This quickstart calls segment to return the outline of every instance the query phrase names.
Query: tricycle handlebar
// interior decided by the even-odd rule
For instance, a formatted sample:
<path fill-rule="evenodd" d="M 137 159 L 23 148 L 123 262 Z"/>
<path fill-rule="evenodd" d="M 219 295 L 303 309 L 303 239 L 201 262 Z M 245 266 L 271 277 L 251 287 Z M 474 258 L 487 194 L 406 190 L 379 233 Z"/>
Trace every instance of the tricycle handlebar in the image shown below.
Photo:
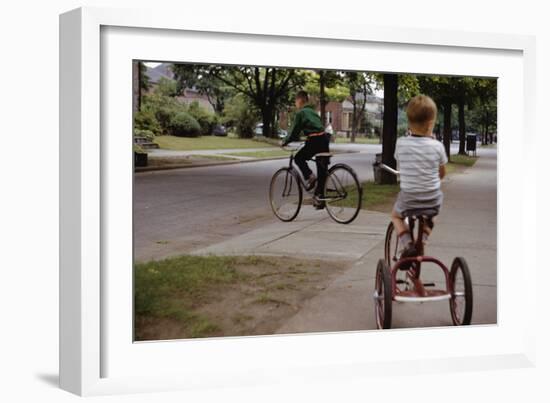
<path fill-rule="evenodd" d="M 394 169 L 390 167 L 385 164 L 381 163 L 380 163 L 376 165 L 380 166 L 379 167 L 395 175 L 399 175 L 400 172 L 399 171 Z"/>

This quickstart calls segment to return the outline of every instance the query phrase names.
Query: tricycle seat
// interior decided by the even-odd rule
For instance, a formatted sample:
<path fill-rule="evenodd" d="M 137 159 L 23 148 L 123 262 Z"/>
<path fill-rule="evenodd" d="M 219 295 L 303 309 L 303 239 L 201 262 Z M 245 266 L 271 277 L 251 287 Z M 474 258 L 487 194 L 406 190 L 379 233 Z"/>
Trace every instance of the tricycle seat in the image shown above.
<path fill-rule="evenodd" d="M 413 209 L 405 210 L 403 213 L 403 217 L 416 218 L 420 217 L 431 218 L 439 214 L 439 209 L 435 208 L 420 208 L 418 209 Z"/>

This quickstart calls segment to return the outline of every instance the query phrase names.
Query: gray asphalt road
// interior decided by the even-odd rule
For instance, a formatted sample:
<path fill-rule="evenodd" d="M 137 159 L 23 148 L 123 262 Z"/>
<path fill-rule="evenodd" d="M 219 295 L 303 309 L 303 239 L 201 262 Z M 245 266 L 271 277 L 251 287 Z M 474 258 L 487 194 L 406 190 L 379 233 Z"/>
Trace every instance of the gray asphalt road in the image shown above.
<path fill-rule="evenodd" d="M 260 225 L 262 221 L 272 219 L 272 213 L 268 204 L 268 188 L 271 177 L 278 168 L 288 164 L 287 160 L 276 160 L 175 170 L 140 173 L 135 175 L 134 196 L 134 238 L 135 256 L 137 260 L 156 259 L 175 254 L 180 254 L 240 234 Z M 362 180 L 372 179 L 372 165 L 374 154 L 382 148 L 377 145 L 337 145 L 333 148 L 348 149 L 358 152 L 345 154 L 337 154 L 333 159 L 333 163 L 344 162 L 350 165 Z"/>

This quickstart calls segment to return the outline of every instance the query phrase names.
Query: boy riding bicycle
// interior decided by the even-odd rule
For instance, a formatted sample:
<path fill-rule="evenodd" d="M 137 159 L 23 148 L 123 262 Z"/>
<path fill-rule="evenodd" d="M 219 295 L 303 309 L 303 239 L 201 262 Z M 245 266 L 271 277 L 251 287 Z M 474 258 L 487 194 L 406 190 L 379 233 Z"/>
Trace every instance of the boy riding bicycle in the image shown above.
<path fill-rule="evenodd" d="M 301 171 L 305 181 L 307 190 L 311 190 L 317 181 L 313 201 L 315 209 L 323 209 L 325 206 L 325 202 L 319 199 L 323 198 L 324 188 L 328 163 L 328 159 L 320 159 L 316 161 L 318 179 L 309 167 L 307 161 L 312 159 L 313 156 L 319 153 L 325 153 L 329 152 L 329 137 L 325 131 L 319 115 L 316 112 L 313 106 L 308 104 L 309 100 L 308 94 L 304 91 L 300 91 L 296 94 L 295 101 L 295 105 L 298 110 L 294 119 L 293 125 L 287 136 L 281 141 L 281 146 L 285 146 L 292 141 L 298 140 L 302 131 L 307 138 L 304 145 L 295 156 L 294 160 Z"/>
<path fill-rule="evenodd" d="M 402 218 L 405 211 L 415 209 L 432 209 L 438 213 L 443 201 L 443 194 L 440 187 L 440 181 L 445 175 L 445 166 L 447 158 L 443 145 L 432 137 L 432 132 L 437 115 L 437 108 L 435 103 L 430 97 L 423 95 L 418 95 L 409 100 L 406 110 L 410 132 L 409 136 L 399 138 L 396 144 L 395 157 L 399 165 L 400 177 L 400 190 L 392 212 L 392 221 L 397 231 L 402 257 L 416 256 L 416 252 L 409 229 Z M 434 223 L 430 219 L 428 225 L 424 227 L 423 242 L 426 242 Z"/>

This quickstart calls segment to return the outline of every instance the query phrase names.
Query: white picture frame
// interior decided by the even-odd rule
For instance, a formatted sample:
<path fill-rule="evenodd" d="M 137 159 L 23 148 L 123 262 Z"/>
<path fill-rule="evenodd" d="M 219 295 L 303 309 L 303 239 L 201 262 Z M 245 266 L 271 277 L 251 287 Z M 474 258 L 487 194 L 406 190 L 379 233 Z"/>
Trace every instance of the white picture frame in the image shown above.
<path fill-rule="evenodd" d="M 103 75 L 126 69 L 115 58 L 151 60 L 197 61 L 269 65 L 275 63 L 260 47 L 286 46 L 294 59 L 280 55 L 279 64 L 301 63 L 300 54 L 324 47 L 336 52 L 343 47 L 382 53 L 371 70 L 433 73 L 435 68 L 439 74 L 502 72 L 499 76 L 499 221 L 508 216 L 505 177 L 511 181 L 519 178 L 513 161 L 519 158 L 527 164 L 534 152 L 533 133 L 535 90 L 535 41 L 529 36 L 331 24 L 305 23 L 290 30 L 270 21 L 233 22 L 198 17 L 184 21 L 167 11 L 81 8 L 60 16 L 60 384 L 63 389 L 81 395 L 145 392 L 217 386 L 241 386 L 302 380 L 338 380 L 359 376 L 483 369 L 528 367 L 534 364 L 535 294 L 526 295 L 519 304 L 513 301 L 512 267 L 521 267 L 520 278 L 535 277 L 535 253 L 527 253 L 529 232 L 535 233 L 535 203 L 527 191 L 515 203 L 515 220 L 507 220 L 507 232 L 499 231 L 499 323 L 495 326 L 320 334 L 188 340 L 134 344 L 127 336 L 131 329 L 116 329 L 116 323 L 126 324 L 132 320 L 128 307 L 131 283 L 125 284 L 105 271 L 112 258 L 128 263 L 128 239 L 119 238 L 123 245 L 119 252 L 110 247 L 113 237 L 127 235 L 129 217 L 106 214 L 115 198 L 109 193 L 117 189 L 127 193 L 117 200 L 123 203 L 131 192 L 131 156 L 128 152 L 128 163 L 115 167 L 110 162 L 110 147 L 123 149 L 128 139 L 117 141 L 107 135 L 112 125 L 132 125 L 126 118 L 132 104 L 119 104 L 121 113 L 111 124 L 103 101 L 114 102 L 119 99 L 132 98 L 126 81 L 106 84 Z M 219 40 L 244 42 L 256 51 L 230 60 L 225 52 L 205 58 L 204 47 Z M 488 66 L 463 66 L 437 59 L 425 60 L 410 58 L 406 66 L 399 60 L 399 51 L 408 57 L 416 52 L 439 52 L 450 60 L 486 58 Z M 198 56 L 187 60 L 170 54 L 161 43 L 185 40 Z M 410 351 L 396 355 L 379 346 L 402 342 L 433 346 L 433 350 Z M 336 62 L 340 68 L 362 69 L 361 58 Z M 506 144 L 506 133 L 524 133 L 519 146 Z M 524 189 L 535 189 L 536 175 L 520 179 Z M 121 231 L 104 231 L 116 217 Z M 131 45 L 132 37 L 140 34 L 140 50 Z M 148 370 L 152 362 L 163 363 L 155 373 Z M 333 62 L 315 62 L 315 67 L 334 67 Z M 112 294 L 115 288 L 123 301 L 113 301 Z M 192 46 L 192 40 L 202 41 L 202 48 Z M 516 111 L 507 96 L 515 98 Z M 324 347 L 324 355 L 314 353 Z"/>

